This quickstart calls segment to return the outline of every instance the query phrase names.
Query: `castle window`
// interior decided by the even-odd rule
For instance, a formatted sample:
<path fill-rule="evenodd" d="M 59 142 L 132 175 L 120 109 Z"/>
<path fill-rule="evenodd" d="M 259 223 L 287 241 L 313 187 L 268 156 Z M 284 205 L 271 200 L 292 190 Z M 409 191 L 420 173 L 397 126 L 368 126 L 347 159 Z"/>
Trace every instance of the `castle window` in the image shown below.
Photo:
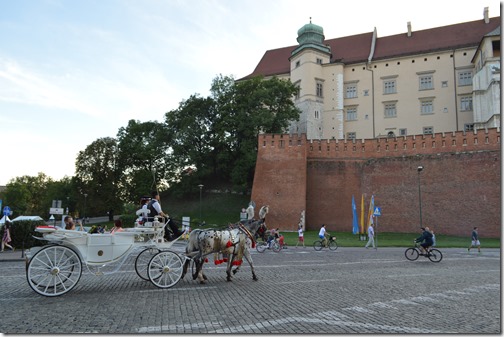
<path fill-rule="evenodd" d="M 468 70 L 470 71 L 462 71 L 458 73 L 458 85 L 461 86 L 465 86 L 472 85 L 472 71 Z"/>
<path fill-rule="evenodd" d="M 320 118 L 320 114 L 318 110 L 315 110 L 314 113 L 314 117 L 315 119 L 319 119 Z"/>
<path fill-rule="evenodd" d="M 386 103 L 384 106 L 384 114 L 385 118 L 390 118 L 397 117 L 396 103 Z"/>
<path fill-rule="evenodd" d="M 431 75 L 424 75 L 419 77 L 419 81 L 420 87 L 419 85 L 419 90 L 426 90 L 433 89 L 433 76 Z"/>
<path fill-rule="evenodd" d="M 298 68 L 300 65 L 300 61 L 298 61 L 300 60 L 296 61 L 295 67 Z"/>
<path fill-rule="evenodd" d="M 448 81 L 442 81 L 442 87 L 448 87 Z"/>
<path fill-rule="evenodd" d="M 396 80 L 386 80 L 383 82 L 384 88 L 384 94 L 391 94 L 396 93 Z"/>
<path fill-rule="evenodd" d="M 472 123 L 467 123 L 469 124 L 464 124 L 464 131 L 467 132 L 472 132 L 474 129 L 474 124 Z"/>
<path fill-rule="evenodd" d="M 300 97 L 300 82 L 299 80 L 296 84 L 295 82 L 295 86 L 297 90 L 296 91 L 294 95 L 295 100 L 296 99 L 299 99 Z"/>
<path fill-rule="evenodd" d="M 465 96 L 461 96 L 460 101 L 460 110 L 463 111 L 472 111 L 473 109 L 472 95 L 469 95 Z"/>
<path fill-rule="evenodd" d="M 421 106 L 421 111 L 420 111 L 422 115 L 428 114 L 432 114 L 434 113 L 433 104 L 433 100 L 421 100 L 420 104 Z"/>
<path fill-rule="evenodd" d="M 423 134 L 426 135 L 430 135 L 434 134 L 434 131 L 432 126 L 428 126 L 430 127 L 423 127 Z"/>
<path fill-rule="evenodd" d="M 323 62 L 323 60 L 319 58 L 317 58 L 316 61 L 317 64 L 322 64 Z"/>
<path fill-rule="evenodd" d="M 345 98 L 357 98 L 357 85 L 355 84 L 347 84 L 345 90 Z"/>
<path fill-rule="evenodd" d="M 316 96 L 319 97 L 323 97 L 323 84 L 319 82 L 320 83 L 316 83 Z"/>
<path fill-rule="evenodd" d="M 348 140 L 352 140 L 356 139 L 356 132 L 348 132 L 346 135 Z"/>
<path fill-rule="evenodd" d="M 357 119 L 357 108 L 355 107 L 350 107 L 346 109 L 346 120 L 349 121 L 356 121 Z"/>
<path fill-rule="evenodd" d="M 407 129 L 405 128 L 401 128 L 403 129 L 399 129 L 399 135 L 402 136 L 406 136 L 407 134 Z"/>

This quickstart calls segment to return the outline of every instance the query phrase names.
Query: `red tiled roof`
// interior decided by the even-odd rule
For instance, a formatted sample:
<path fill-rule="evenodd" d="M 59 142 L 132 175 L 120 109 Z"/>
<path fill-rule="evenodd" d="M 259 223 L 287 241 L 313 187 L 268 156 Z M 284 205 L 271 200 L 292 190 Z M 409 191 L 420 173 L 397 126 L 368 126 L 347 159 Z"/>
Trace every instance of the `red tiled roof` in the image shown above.
<path fill-rule="evenodd" d="M 488 33 L 500 26 L 501 21 L 500 17 L 493 17 L 487 25 L 481 20 L 474 21 L 412 32 L 412 36 L 408 37 L 406 32 L 401 34 L 377 38 L 373 60 L 385 59 L 390 58 L 465 47 L 477 47 L 482 38 Z M 369 55 L 373 32 L 345 37 L 325 40 L 325 44 L 330 46 L 332 54 L 331 62 L 340 62 L 347 64 L 366 62 Z M 253 73 L 241 79 L 243 80 L 259 75 L 268 76 L 290 73 L 290 64 L 289 57 L 297 45 L 266 51 Z"/>

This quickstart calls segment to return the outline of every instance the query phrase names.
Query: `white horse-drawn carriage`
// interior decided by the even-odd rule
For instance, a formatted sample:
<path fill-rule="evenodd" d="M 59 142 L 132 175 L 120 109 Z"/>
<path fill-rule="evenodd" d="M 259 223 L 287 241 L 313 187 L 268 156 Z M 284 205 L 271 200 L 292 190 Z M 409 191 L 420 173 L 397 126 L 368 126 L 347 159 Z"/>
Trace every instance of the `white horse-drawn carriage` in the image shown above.
<path fill-rule="evenodd" d="M 31 288 L 39 294 L 46 296 L 58 296 L 66 293 L 75 287 L 81 277 L 83 266 L 86 266 L 90 273 L 97 275 L 104 275 L 113 273 L 118 271 L 131 254 L 139 253 L 135 260 L 135 269 L 138 276 L 145 280 L 149 280 L 156 286 L 160 288 L 169 288 L 177 284 L 182 275 L 183 267 L 186 258 L 169 249 L 179 238 L 168 242 L 164 240 L 164 233 L 167 223 L 155 216 L 153 221 L 141 224 L 137 221 L 134 228 L 126 228 L 121 232 L 98 234 L 91 234 L 81 231 L 62 229 L 58 227 L 46 226 L 37 227 L 34 231 L 42 233 L 42 238 L 37 238 L 48 242 L 46 246 L 32 248 L 26 252 L 26 270 L 27 280 Z M 137 215 L 146 217 L 148 210 L 138 210 Z M 110 266 L 115 267 L 109 271 Z"/>

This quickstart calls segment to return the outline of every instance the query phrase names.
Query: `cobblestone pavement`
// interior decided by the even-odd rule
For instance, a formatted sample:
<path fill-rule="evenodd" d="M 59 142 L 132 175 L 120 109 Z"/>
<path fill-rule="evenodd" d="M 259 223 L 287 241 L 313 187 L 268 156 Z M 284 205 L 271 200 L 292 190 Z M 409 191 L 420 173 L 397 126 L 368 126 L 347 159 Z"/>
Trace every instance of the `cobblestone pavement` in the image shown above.
<path fill-rule="evenodd" d="M 502 333 L 501 308 L 501 257 L 499 249 L 486 249 L 480 254 L 462 249 L 442 249 L 445 258 L 439 263 L 433 263 L 422 257 L 413 263 L 404 258 L 404 248 L 388 248 L 370 249 L 341 247 L 335 252 L 290 247 L 278 253 L 267 251 L 262 254 L 253 251 L 253 257 L 259 281 L 253 281 L 246 261 L 231 283 L 226 281 L 224 267 L 214 265 L 212 259 L 205 266 L 208 282 L 202 286 L 188 276 L 172 288 L 163 290 L 136 276 L 133 255 L 116 274 L 100 276 L 90 274 L 85 267 L 80 281 L 74 289 L 62 296 L 51 298 L 39 295 L 32 290 L 26 281 L 24 261 L 7 261 L 0 263 L 0 302 L 1 312 L 0 333 L 21 334 L 115 333 L 126 334 L 150 333 L 175 334 L 219 333 L 346 334 L 358 333 L 441 334 L 449 333 L 466 334 L 478 333 L 491 334 Z M 181 251 L 183 246 L 174 245 Z"/>

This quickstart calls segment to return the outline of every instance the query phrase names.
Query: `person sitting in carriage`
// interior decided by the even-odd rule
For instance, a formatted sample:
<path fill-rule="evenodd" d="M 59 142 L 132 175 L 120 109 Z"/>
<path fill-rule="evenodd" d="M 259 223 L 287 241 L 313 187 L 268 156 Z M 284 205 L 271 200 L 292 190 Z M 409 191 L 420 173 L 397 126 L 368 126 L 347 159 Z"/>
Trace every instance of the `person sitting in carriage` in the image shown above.
<path fill-rule="evenodd" d="M 159 193 L 153 190 L 151 194 L 152 198 L 147 205 L 147 207 L 150 211 L 148 218 L 148 221 L 153 221 L 155 216 L 159 215 L 169 220 L 167 223 L 168 227 L 165 227 L 165 239 L 171 241 L 177 238 L 183 234 L 183 233 L 169 216 L 162 211 L 161 206 L 159 201 L 160 199 Z"/>

